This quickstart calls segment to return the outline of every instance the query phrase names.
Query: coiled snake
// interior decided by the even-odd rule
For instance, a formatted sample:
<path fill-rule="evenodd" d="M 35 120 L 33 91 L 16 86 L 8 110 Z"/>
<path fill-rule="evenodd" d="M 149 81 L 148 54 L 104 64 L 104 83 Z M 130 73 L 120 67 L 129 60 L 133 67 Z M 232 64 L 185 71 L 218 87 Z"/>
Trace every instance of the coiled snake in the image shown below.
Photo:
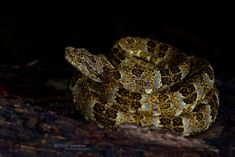
<path fill-rule="evenodd" d="M 69 47 L 65 48 L 65 57 L 68 62 L 76 68 L 76 73 L 72 79 L 70 87 L 74 102 L 77 108 L 88 121 L 95 122 L 101 127 L 117 127 L 122 124 L 128 124 L 142 126 L 154 126 L 156 129 L 161 128 L 166 129 L 174 133 L 186 136 L 194 134 L 208 129 L 209 126 L 213 124 L 217 116 L 219 107 L 219 100 L 218 91 L 215 85 L 214 71 L 211 65 L 207 60 L 191 55 L 187 55 L 178 49 L 168 44 L 147 38 L 133 37 L 124 37 L 113 44 L 111 56 L 108 58 L 101 54 L 97 55 L 89 53 L 86 49 Z"/>

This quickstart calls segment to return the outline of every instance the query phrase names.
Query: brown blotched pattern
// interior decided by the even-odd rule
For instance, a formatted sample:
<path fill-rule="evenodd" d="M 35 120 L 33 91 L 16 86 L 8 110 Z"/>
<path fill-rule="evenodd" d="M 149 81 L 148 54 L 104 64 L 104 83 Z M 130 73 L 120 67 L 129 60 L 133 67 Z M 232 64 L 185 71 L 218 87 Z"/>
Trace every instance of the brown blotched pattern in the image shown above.
<path fill-rule="evenodd" d="M 168 44 L 146 38 L 134 37 L 126 37 L 115 42 L 112 48 L 112 53 L 109 59 L 102 55 L 93 55 L 83 48 L 79 48 L 67 47 L 65 51 L 65 59 L 78 70 L 71 81 L 70 88 L 74 102 L 77 108 L 88 121 L 95 122 L 101 127 L 117 127 L 122 124 L 129 124 L 143 126 L 151 126 L 168 130 L 180 135 L 187 136 L 207 130 L 209 126 L 213 124 L 217 116 L 219 108 L 219 100 L 218 91 L 215 85 L 213 68 L 207 61 L 195 56 L 188 56 L 178 49 Z"/>

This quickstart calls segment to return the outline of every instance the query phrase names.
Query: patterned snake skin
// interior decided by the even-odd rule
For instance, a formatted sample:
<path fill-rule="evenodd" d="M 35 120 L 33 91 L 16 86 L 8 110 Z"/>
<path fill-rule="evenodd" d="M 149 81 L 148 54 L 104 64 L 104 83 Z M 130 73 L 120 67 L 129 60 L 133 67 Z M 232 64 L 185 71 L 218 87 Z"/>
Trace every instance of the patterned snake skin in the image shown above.
<path fill-rule="evenodd" d="M 165 129 L 179 135 L 188 136 L 208 129 L 208 127 L 214 123 L 218 113 L 219 105 L 219 100 L 218 91 L 215 85 L 214 72 L 212 66 L 205 60 L 195 56 L 188 56 L 178 49 L 168 44 L 146 38 L 134 37 L 126 37 L 119 40 L 113 45 L 111 57 L 107 58 L 103 55 L 96 55 L 89 53 L 86 49 L 69 47 L 65 48 L 65 57 L 68 62 L 76 68 L 76 72 L 70 84 L 70 88 L 76 108 L 79 110 L 86 120 L 97 123 L 101 127 L 117 127 L 123 124 L 127 124 L 141 126 L 152 126 L 157 129 Z"/>

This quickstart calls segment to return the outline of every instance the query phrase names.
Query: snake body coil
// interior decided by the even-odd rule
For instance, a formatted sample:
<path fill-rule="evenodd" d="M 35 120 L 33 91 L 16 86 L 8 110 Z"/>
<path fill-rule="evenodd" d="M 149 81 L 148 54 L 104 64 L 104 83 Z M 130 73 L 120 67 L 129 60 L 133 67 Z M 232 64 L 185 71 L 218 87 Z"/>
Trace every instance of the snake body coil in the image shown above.
<path fill-rule="evenodd" d="M 215 120 L 217 116 L 219 107 L 219 100 L 218 91 L 215 85 L 214 72 L 210 62 L 195 56 L 189 56 L 172 46 L 164 43 L 146 38 L 134 37 L 125 37 L 116 42 L 112 48 L 112 56 L 108 59 L 103 55 L 93 55 L 83 48 L 79 49 L 71 47 L 67 47 L 65 51 L 65 59 L 78 70 L 71 81 L 70 88 L 74 102 L 77 108 L 88 121 L 94 122 L 103 127 L 117 127 L 122 124 L 129 124 L 143 126 L 152 126 L 169 130 L 177 134 L 186 136 L 206 130 Z"/>

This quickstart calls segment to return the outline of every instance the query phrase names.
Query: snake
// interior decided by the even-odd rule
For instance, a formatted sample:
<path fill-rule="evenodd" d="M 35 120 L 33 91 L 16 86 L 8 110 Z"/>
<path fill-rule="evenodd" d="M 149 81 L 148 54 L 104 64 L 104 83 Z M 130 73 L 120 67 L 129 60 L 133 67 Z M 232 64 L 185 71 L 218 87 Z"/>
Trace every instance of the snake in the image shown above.
<path fill-rule="evenodd" d="M 194 55 L 190 55 L 171 45 L 151 38 L 126 36 L 114 42 L 108 55 L 104 55 L 104 53 L 96 54 L 92 54 L 85 48 L 76 48 L 71 46 L 65 47 L 65 58 L 68 63 L 73 66 L 75 72 L 71 80 L 69 87 L 75 107 L 88 122 L 94 123 L 103 128 L 117 128 L 123 125 L 132 125 L 142 127 L 149 127 L 162 130 L 165 130 L 177 135 L 188 136 L 196 134 L 206 130 L 214 123 L 218 114 L 219 106 L 219 92 L 215 82 L 214 70 L 209 61 L 200 57 Z"/>

